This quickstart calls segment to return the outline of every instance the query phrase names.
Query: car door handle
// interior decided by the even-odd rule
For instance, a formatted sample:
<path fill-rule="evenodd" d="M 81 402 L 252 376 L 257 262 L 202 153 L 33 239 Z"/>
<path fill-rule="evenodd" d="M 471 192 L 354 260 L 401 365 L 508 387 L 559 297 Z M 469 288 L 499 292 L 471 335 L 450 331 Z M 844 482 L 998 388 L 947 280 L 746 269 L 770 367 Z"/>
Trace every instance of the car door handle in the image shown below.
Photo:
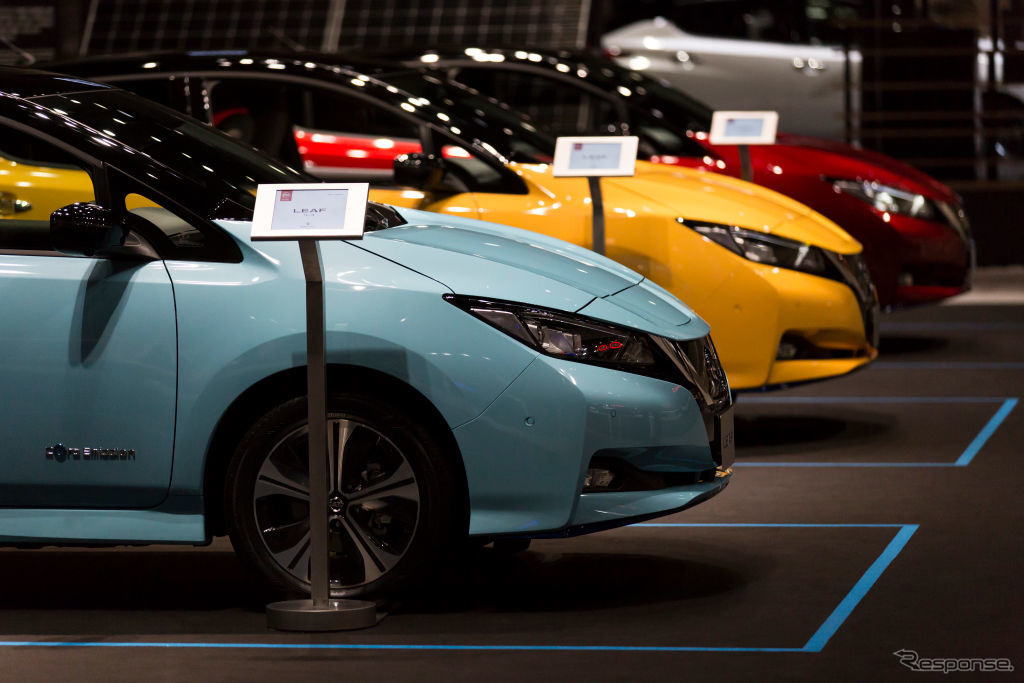
<path fill-rule="evenodd" d="M 680 50 L 675 53 L 676 61 L 686 66 L 691 67 L 701 64 L 703 60 L 697 55 L 691 52 L 684 50 Z"/>
<path fill-rule="evenodd" d="M 17 198 L 14 194 L 6 192 L 0 192 L 0 216 L 8 216 L 28 211 L 32 209 L 32 205 L 28 202 Z"/>
<path fill-rule="evenodd" d="M 814 73 L 823 71 L 826 69 L 826 65 L 821 61 L 815 58 L 809 58 L 806 60 L 798 57 L 793 58 L 791 63 L 794 70 L 803 72 L 809 75 Z"/>
<path fill-rule="evenodd" d="M 793 58 L 791 63 L 793 68 L 798 71 L 805 71 L 817 72 L 824 71 L 826 67 L 825 63 L 816 58 L 809 58 L 805 60 L 798 57 Z"/>

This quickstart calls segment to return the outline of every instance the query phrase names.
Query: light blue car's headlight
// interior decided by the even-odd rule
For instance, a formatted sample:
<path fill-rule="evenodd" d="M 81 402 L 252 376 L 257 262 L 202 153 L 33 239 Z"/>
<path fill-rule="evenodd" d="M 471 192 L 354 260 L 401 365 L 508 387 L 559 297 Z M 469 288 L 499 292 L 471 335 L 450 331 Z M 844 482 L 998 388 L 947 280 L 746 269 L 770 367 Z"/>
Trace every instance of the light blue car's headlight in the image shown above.
<path fill-rule="evenodd" d="M 825 253 L 819 248 L 796 241 L 745 229 L 735 226 L 678 218 L 677 222 L 695 231 L 720 245 L 753 262 L 801 271 L 830 278 L 831 267 Z"/>
<path fill-rule="evenodd" d="M 519 303 L 447 294 L 444 299 L 513 338 L 548 356 L 644 375 L 686 386 L 703 405 L 721 407 L 731 402 L 728 380 L 709 336 L 683 341 L 673 340 L 582 316 Z"/>
<path fill-rule="evenodd" d="M 580 362 L 607 366 L 643 374 L 655 374 L 663 363 L 649 335 L 571 314 L 502 301 L 447 295 L 446 300 L 527 345 L 549 356 Z"/>
<path fill-rule="evenodd" d="M 835 191 L 845 193 L 869 204 L 879 211 L 904 215 L 925 220 L 935 220 L 939 218 L 937 208 L 933 201 L 918 193 L 910 192 L 875 182 L 869 181 L 842 179 L 825 179 L 830 181 Z"/>

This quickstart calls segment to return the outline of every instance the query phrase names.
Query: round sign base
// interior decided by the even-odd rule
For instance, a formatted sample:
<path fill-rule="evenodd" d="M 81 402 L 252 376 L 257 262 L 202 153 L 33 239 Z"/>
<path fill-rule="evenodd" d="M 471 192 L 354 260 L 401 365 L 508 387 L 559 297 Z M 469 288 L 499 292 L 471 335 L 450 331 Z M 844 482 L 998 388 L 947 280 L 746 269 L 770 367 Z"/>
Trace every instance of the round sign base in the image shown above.
<path fill-rule="evenodd" d="M 271 603 L 267 607 L 268 626 L 276 630 L 318 632 L 362 629 L 375 625 L 377 621 L 376 606 L 374 602 L 346 599 L 330 600 L 324 605 L 315 605 L 312 599 L 301 599 Z"/>

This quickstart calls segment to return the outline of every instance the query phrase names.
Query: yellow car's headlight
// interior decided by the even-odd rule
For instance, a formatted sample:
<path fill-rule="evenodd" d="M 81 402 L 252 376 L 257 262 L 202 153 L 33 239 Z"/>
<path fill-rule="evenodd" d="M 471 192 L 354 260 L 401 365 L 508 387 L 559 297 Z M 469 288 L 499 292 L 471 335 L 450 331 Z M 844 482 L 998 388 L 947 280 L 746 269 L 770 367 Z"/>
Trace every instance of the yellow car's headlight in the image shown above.
<path fill-rule="evenodd" d="M 831 267 L 825 252 L 820 248 L 797 241 L 745 229 L 731 225 L 677 218 L 677 222 L 697 232 L 712 241 L 753 262 L 805 272 L 830 278 Z"/>

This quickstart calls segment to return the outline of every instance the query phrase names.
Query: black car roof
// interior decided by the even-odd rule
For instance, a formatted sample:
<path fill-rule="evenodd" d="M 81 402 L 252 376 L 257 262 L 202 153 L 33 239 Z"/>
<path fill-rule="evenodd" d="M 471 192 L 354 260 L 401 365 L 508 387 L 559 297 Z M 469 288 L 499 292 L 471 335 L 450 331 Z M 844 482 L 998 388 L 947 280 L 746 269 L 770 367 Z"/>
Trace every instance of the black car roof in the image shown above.
<path fill-rule="evenodd" d="M 711 108 L 664 81 L 624 67 L 602 54 L 586 50 L 563 50 L 511 48 L 478 48 L 440 47 L 425 49 L 396 49 L 380 52 L 381 59 L 403 63 L 408 68 L 442 68 L 458 65 L 472 65 L 482 67 L 506 68 L 548 72 L 560 78 L 576 82 L 581 86 L 612 93 L 624 86 L 631 90 L 630 104 L 648 109 L 660 108 L 668 104 L 686 109 L 691 117 L 705 129 L 710 123 Z"/>
<path fill-rule="evenodd" d="M 535 49 L 504 47 L 479 48 L 475 47 L 442 46 L 434 48 L 395 48 L 374 53 L 382 60 L 402 64 L 407 68 L 440 66 L 456 62 L 486 67 L 491 64 L 507 67 L 515 66 L 572 76 L 579 66 L 587 67 L 587 77 L 579 77 L 581 82 L 599 86 L 626 84 L 630 79 L 626 74 L 636 73 L 619 65 L 607 57 L 592 50 L 576 49 Z M 607 67 L 613 71 L 600 72 L 600 67 Z M 638 75 L 639 79 L 648 80 L 649 76 Z M 567 72 L 565 66 L 572 66 Z"/>
<path fill-rule="evenodd" d="M 109 89 L 110 86 L 70 77 L 55 73 L 20 67 L 4 66 L 0 68 L 0 94 L 10 97 L 29 99 L 35 97 L 71 92 L 101 89 Z"/>
<path fill-rule="evenodd" d="M 228 50 L 222 51 L 158 52 L 107 56 L 48 63 L 46 67 L 56 70 L 65 69 L 83 77 L 107 79 L 115 85 L 120 78 L 137 77 L 148 72 L 165 74 L 186 73 L 209 75 L 220 72 L 257 78 L 270 75 L 322 81 L 371 98 L 396 108 L 402 108 L 432 126 L 446 131 L 452 138 L 462 141 L 477 154 L 494 158 L 497 163 L 504 164 L 509 160 L 491 144 L 481 144 L 495 141 L 493 130 L 472 121 L 449 115 L 445 110 L 377 78 L 395 75 L 415 74 L 421 71 L 381 58 L 369 58 L 331 53 L 283 52 L 267 50 Z M 452 87 L 465 87 L 453 83 Z"/>
<path fill-rule="evenodd" d="M 54 61 L 44 64 L 45 68 L 58 72 L 63 70 L 98 76 L 122 73 L 142 73 L 150 69 L 163 71 L 190 70 L 224 60 L 231 62 L 236 69 L 247 65 L 238 63 L 243 59 L 253 59 L 253 70 L 266 70 L 267 60 L 286 65 L 300 65 L 308 62 L 324 65 L 336 65 L 347 71 L 369 74 L 408 69 L 398 61 L 322 52 L 295 52 L 261 49 L 257 50 L 215 50 L 139 52 L 92 56 L 73 59 Z"/>
<path fill-rule="evenodd" d="M 153 155 L 104 128 L 105 123 L 90 122 L 69 109 L 68 102 L 85 108 L 95 104 L 110 112 L 110 120 L 127 126 L 126 121 L 145 122 L 154 128 L 184 125 L 199 125 L 194 119 L 115 87 L 59 74 L 17 67 L 0 67 L 0 115 L 17 127 L 30 129 L 50 138 L 53 143 L 70 151 L 89 155 L 135 178 L 149 177 L 171 196 L 184 203 L 217 203 L 239 189 L 219 174 L 211 173 L 199 176 L 177 169 L 164 158 Z M 305 175 L 293 169 L 279 170 L 282 164 L 256 151 L 245 152 L 254 158 L 262 157 L 268 167 L 278 170 L 277 177 L 299 180 Z M 211 130 L 210 135 L 222 136 L 226 145 L 238 145 L 232 138 Z M 117 119 L 118 106 L 126 108 L 124 120 Z M 200 141 L 198 145 L 212 148 L 209 143 Z M 210 191 L 197 193 L 197 186 Z M 134 109 L 133 101 L 141 110 L 141 115 Z M 169 145 L 173 143 L 151 138 Z M 224 156 L 213 150 L 212 155 Z"/>
<path fill-rule="evenodd" d="M 92 57 L 48 63 L 46 67 L 56 71 L 62 70 L 88 78 L 107 79 L 116 84 L 116 76 L 135 77 L 151 72 L 164 74 L 224 72 L 249 76 L 270 75 L 286 75 L 334 82 L 353 89 L 352 79 L 362 80 L 362 89 L 372 92 L 375 98 L 396 106 L 409 100 L 409 95 L 369 79 L 376 73 L 400 71 L 408 73 L 411 69 L 400 64 L 376 60 L 341 57 L 337 54 L 281 52 L 269 50 L 224 50 L 135 53 Z"/>

